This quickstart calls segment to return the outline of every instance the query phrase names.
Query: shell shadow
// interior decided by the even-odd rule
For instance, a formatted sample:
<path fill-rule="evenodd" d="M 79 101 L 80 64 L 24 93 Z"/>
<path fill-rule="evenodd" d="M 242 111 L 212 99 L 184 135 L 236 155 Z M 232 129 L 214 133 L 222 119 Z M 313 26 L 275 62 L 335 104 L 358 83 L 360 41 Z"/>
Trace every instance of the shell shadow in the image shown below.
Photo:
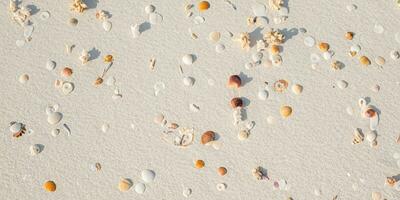
<path fill-rule="evenodd" d="M 254 78 L 250 77 L 242 72 L 241 71 L 239 75 L 238 75 L 242 81 L 241 85 L 243 86 L 252 81 L 253 79 Z"/>
<path fill-rule="evenodd" d="M 289 29 L 285 28 L 281 30 L 281 31 L 285 37 L 285 42 L 291 39 L 295 36 L 298 35 L 299 31 L 297 28 L 293 28 Z"/>
<path fill-rule="evenodd" d="M 31 10 L 31 15 L 33 15 L 37 14 L 40 10 L 37 6 L 31 4 L 29 5 L 25 6 Z"/>
<path fill-rule="evenodd" d="M 245 97 L 241 97 L 241 98 L 243 102 L 243 107 L 248 107 L 250 104 L 250 100 L 249 99 Z"/>
<path fill-rule="evenodd" d="M 89 49 L 90 59 L 90 60 L 94 60 L 98 58 L 100 56 L 101 52 L 97 49 L 94 47 L 90 50 Z"/>
<path fill-rule="evenodd" d="M 83 2 L 87 5 L 88 9 L 92 9 L 96 8 L 99 1 L 100 0 L 83 0 Z"/>
<path fill-rule="evenodd" d="M 143 23 L 139 25 L 139 32 L 142 33 L 150 29 L 151 29 L 151 24 L 148 22 L 143 22 Z"/>
<path fill-rule="evenodd" d="M 39 153 L 44 152 L 43 151 L 45 147 L 43 144 L 37 144 L 39 148 L 39 152 L 40 151 Z"/>
<path fill-rule="evenodd" d="M 250 37 L 250 47 L 254 47 L 252 46 L 256 45 L 257 41 L 263 39 L 263 34 L 262 32 L 263 28 L 259 27 L 257 27 L 257 28 L 253 30 L 253 31 L 249 33 Z"/>

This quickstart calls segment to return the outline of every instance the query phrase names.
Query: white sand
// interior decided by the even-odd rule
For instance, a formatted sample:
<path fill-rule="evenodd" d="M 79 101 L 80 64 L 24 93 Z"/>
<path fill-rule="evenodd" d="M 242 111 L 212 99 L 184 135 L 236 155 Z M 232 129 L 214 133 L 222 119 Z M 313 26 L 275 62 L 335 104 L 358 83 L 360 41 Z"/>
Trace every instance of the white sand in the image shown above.
<path fill-rule="evenodd" d="M 201 14 L 206 20 L 204 24 L 196 25 L 186 17 L 181 0 L 102 1 L 82 14 L 69 11 L 70 1 L 23 1 L 22 5 L 34 4 L 40 11 L 31 17 L 35 28 L 31 41 L 21 48 L 15 45 L 15 41 L 23 38 L 23 28 L 11 21 L 8 11 L 8 1 L 4 0 L 0 3 L 1 46 L 0 73 L 0 127 L 2 131 L 0 149 L 0 199 L 184 199 L 182 192 L 185 186 L 193 189 L 190 199 L 285 199 L 291 197 L 296 200 L 331 199 L 336 195 L 341 199 L 371 199 L 371 192 L 378 191 L 387 199 L 400 199 L 400 192 L 384 184 L 387 177 L 398 175 L 400 171 L 392 154 L 400 151 L 395 141 L 400 132 L 399 111 L 399 61 L 390 60 L 389 51 L 400 47 L 394 40 L 394 32 L 400 32 L 400 8 L 392 1 L 353 0 L 317 1 L 289 1 L 289 17 L 287 22 L 277 25 L 269 18 L 271 27 L 286 29 L 305 27 L 310 35 L 331 45 L 335 53 L 334 58 L 347 64 L 343 70 L 334 72 L 329 66 L 329 62 L 323 61 L 315 71 L 310 66 L 310 53 L 319 52 L 317 48 L 305 47 L 303 43 L 304 34 L 298 33 L 283 44 L 283 66 L 266 69 L 263 65 L 247 71 L 244 66 L 255 49 L 245 52 L 227 36 L 226 30 L 236 33 L 255 30 L 246 24 L 246 17 L 252 16 L 251 5 L 257 1 L 232 0 L 238 8 L 235 12 L 225 1 L 211 1 L 211 9 Z M 351 145 L 353 128 L 361 128 L 367 133 L 369 122 L 360 117 L 357 101 L 360 97 L 368 97 L 381 111 L 377 148 L 371 148 L 366 140 L 358 145 Z M 159 112 L 183 127 L 194 127 L 196 132 L 195 144 L 186 149 L 179 149 L 161 140 L 163 128 L 153 123 L 153 116 Z M 240 142 L 237 138 L 238 131 L 232 124 L 232 110 L 229 105 L 230 99 L 239 95 L 250 101 L 246 107 L 248 119 L 257 122 L 248 140 Z M 270 91 L 267 101 L 258 101 L 257 92 L 265 81 L 272 83 L 281 78 L 304 86 L 304 92 L 297 97 L 289 90 L 282 94 Z M 148 184 L 144 195 L 136 194 L 133 189 L 124 193 L 117 190 L 120 177 L 131 178 L 135 184 L 140 181 L 140 173 L 144 168 L 156 171 L 155 182 Z M 113 88 L 104 84 L 96 89 L 92 84 L 105 65 L 101 59 L 108 54 L 114 55 L 115 61 L 105 78 L 114 76 L 123 97 L 116 101 L 112 99 Z M 131 36 L 130 25 L 148 20 L 143 8 L 152 3 L 165 20 L 159 25 L 153 26 L 136 39 Z M 50 135 L 51 130 L 62 125 L 49 125 L 46 120 L 45 106 L 58 103 L 64 116 L 62 122 L 71 127 L 72 135 L 68 137 L 63 131 L 57 138 Z M 350 44 L 360 44 L 364 55 L 369 56 L 372 62 L 377 55 L 387 59 L 382 70 L 373 63 L 370 67 L 361 67 L 356 58 L 350 58 L 347 54 Z M 65 66 L 71 66 L 74 71 L 71 80 L 76 88 L 70 95 L 64 96 L 54 88 L 53 82 L 60 77 L 59 72 Z M 183 66 L 184 74 L 195 78 L 194 87 L 184 86 L 178 69 L 182 56 L 188 52 L 198 57 L 192 66 Z M 211 129 L 219 134 L 223 146 L 219 151 L 199 144 L 200 134 Z M 226 88 L 228 76 L 241 72 L 253 79 L 237 91 Z M 9 130 L 10 121 L 20 121 L 35 133 L 15 139 Z M 105 32 L 100 21 L 95 19 L 95 13 L 99 8 L 111 13 L 112 31 Z M 78 58 L 83 48 L 88 50 L 95 48 L 101 52 L 100 56 L 82 67 Z M 218 55 L 215 51 L 215 45 L 208 41 L 210 31 L 220 31 L 226 51 Z M 271 181 L 256 181 L 250 171 L 259 165 L 267 169 Z M 294 110 L 293 116 L 285 120 L 279 116 L 279 107 L 284 104 L 290 104 Z M 290 187 L 287 191 L 272 190 L 272 182 L 284 178 Z M 51 194 L 43 190 L 42 185 L 48 179 L 57 183 L 57 191 Z M 39 155 L 31 156 L 29 146 L 41 143 L 45 148 Z M 166 88 L 155 97 L 152 85 L 159 81 L 165 82 Z M 206 167 L 200 170 L 193 168 L 193 159 L 204 159 Z M 344 91 L 333 87 L 341 78 L 350 84 Z M 45 66 L 47 59 L 57 61 L 57 68 L 49 72 Z M 353 41 L 347 41 L 342 37 L 347 30 L 357 33 Z M 218 166 L 225 166 L 229 173 L 222 178 L 215 172 Z M 70 56 L 65 53 L 64 43 L 77 45 Z M 39 19 L 39 13 L 48 10 L 52 15 L 46 22 Z M 380 35 L 373 32 L 375 23 L 381 24 L 386 30 Z M 19 83 L 18 77 L 26 72 L 31 78 L 26 84 Z M 103 166 L 100 172 L 90 171 L 90 165 L 98 162 Z M 75 16 L 79 21 L 77 28 L 69 26 L 68 19 Z M 153 55 L 156 59 L 155 71 L 149 71 L 148 64 Z M 188 107 L 192 102 L 200 106 L 200 111 L 194 114 Z M 216 190 L 217 183 L 227 183 L 228 189 L 222 192 Z M 345 7 L 351 3 L 357 4 L 358 9 L 349 13 Z M 188 33 L 188 27 L 198 34 L 199 40 L 193 40 Z M 381 85 L 381 91 L 374 93 L 369 88 L 375 84 Z M 345 110 L 351 105 L 356 113 L 351 117 Z M 273 116 L 276 122 L 271 125 L 267 123 L 267 116 Z M 100 129 L 107 122 L 111 128 L 105 133 Z M 208 85 L 208 78 L 216 81 L 214 86 Z M 321 190 L 321 196 L 315 196 L 314 189 Z"/>

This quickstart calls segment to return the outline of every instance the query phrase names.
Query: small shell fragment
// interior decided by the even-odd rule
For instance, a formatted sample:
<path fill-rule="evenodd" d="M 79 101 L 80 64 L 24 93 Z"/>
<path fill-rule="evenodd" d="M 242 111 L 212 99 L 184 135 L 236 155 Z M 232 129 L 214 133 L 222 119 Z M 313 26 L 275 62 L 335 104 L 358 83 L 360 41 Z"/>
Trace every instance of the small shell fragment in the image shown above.
<path fill-rule="evenodd" d="M 165 119 L 164 115 L 160 113 L 161 114 L 158 114 L 155 116 L 153 122 L 154 120 L 154 123 L 161 125 L 165 124 L 164 123 L 164 119 Z"/>
<path fill-rule="evenodd" d="M 396 50 L 392 50 L 390 53 L 390 55 L 391 59 L 396 60 L 400 59 L 400 52 Z"/>
<path fill-rule="evenodd" d="M 17 133 L 21 131 L 23 127 L 23 124 L 21 123 L 16 122 L 14 123 L 9 127 L 11 128 L 9 128 L 11 133 Z"/>
<path fill-rule="evenodd" d="M 51 130 L 51 134 L 53 137 L 57 137 L 60 133 L 60 129 L 56 129 L 58 128 Z"/>
<path fill-rule="evenodd" d="M 377 135 L 376 131 L 369 131 L 366 135 L 366 140 L 370 142 L 372 142 L 376 140 L 377 136 Z"/>
<path fill-rule="evenodd" d="M 185 188 L 182 193 L 184 197 L 189 198 L 190 197 L 192 193 L 192 189 L 190 188 Z"/>
<path fill-rule="evenodd" d="M 361 129 L 358 128 L 354 130 L 353 135 L 353 139 L 352 143 L 354 144 L 358 144 L 364 141 L 364 136 L 362 132 L 361 133 Z"/>
<path fill-rule="evenodd" d="M 382 34 L 384 31 L 384 27 L 383 26 L 379 24 L 375 24 L 374 27 L 374 32 L 378 34 Z"/>
<path fill-rule="evenodd" d="M 122 178 L 124 179 L 121 179 L 118 186 L 119 190 L 123 192 L 127 191 L 132 187 L 133 183 L 130 179 Z"/>
<path fill-rule="evenodd" d="M 238 139 L 242 141 L 247 139 L 248 138 L 250 133 L 249 132 L 248 130 L 241 130 L 238 135 Z"/>
<path fill-rule="evenodd" d="M 263 89 L 258 91 L 258 96 L 257 94 L 258 98 L 258 99 L 263 100 L 263 101 L 267 99 L 269 95 L 268 93 L 269 92 Z"/>
<path fill-rule="evenodd" d="M 147 5 L 144 10 L 145 10 L 145 13 L 148 14 L 153 13 L 155 10 L 155 6 L 153 5 Z"/>
<path fill-rule="evenodd" d="M 217 53 L 222 53 L 225 49 L 226 48 L 225 45 L 219 43 L 217 44 L 216 45 L 215 49 Z"/>
<path fill-rule="evenodd" d="M 382 194 L 379 192 L 372 192 L 371 195 L 372 200 L 382 200 Z"/>
<path fill-rule="evenodd" d="M 108 32 L 110 31 L 112 27 L 112 23 L 110 21 L 106 20 L 107 21 L 103 21 L 102 25 L 104 30 Z"/>
<path fill-rule="evenodd" d="M 33 145 L 30 147 L 30 149 L 31 155 L 35 156 L 33 155 L 38 155 L 42 150 L 41 145 L 37 144 Z"/>

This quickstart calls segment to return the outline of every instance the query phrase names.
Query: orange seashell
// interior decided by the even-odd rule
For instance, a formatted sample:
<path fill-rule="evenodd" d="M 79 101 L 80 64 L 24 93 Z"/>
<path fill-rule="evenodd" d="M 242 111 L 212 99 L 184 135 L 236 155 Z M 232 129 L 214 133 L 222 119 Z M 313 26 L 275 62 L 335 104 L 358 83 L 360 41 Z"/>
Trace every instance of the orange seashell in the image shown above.
<path fill-rule="evenodd" d="M 113 56 L 111 55 L 106 55 L 104 58 L 104 62 L 108 63 L 106 62 L 110 63 L 108 62 L 113 62 Z"/>
<path fill-rule="evenodd" d="M 94 85 L 97 86 L 102 84 L 103 83 L 103 79 L 100 77 L 96 78 L 96 80 L 94 81 Z"/>
<path fill-rule="evenodd" d="M 359 59 L 359 60 L 361 64 L 366 66 L 371 64 L 371 62 L 368 57 L 364 56 L 361 56 Z"/>
<path fill-rule="evenodd" d="M 207 1 L 201 1 L 200 3 L 199 1 L 198 8 L 201 12 L 202 11 L 208 10 L 210 7 L 210 3 Z"/>
<path fill-rule="evenodd" d="M 348 40 L 352 40 L 354 35 L 354 33 L 352 32 L 348 32 L 345 34 L 345 38 Z"/>
<path fill-rule="evenodd" d="M 241 98 L 240 97 L 236 97 L 232 99 L 231 98 L 230 104 L 231 102 L 231 106 L 232 108 L 243 107 L 243 102 Z"/>
<path fill-rule="evenodd" d="M 233 88 L 239 88 L 241 85 L 241 78 L 237 75 L 231 75 L 229 78 L 228 83 L 228 87 Z"/>
<path fill-rule="evenodd" d="M 278 45 L 274 45 L 274 43 L 270 48 L 270 53 L 273 55 L 279 54 L 280 50 L 279 46 Z"/>
<path fill-rule="evenodd" d="M 293 110 L 292 109 L 290 106 L 282 106 L 280 110 L 280 113 L 283 118 L 287 118 L 291 115 Z"/>
<path fill-rule="evenodd" d="M 393 187 L 396 183 L 397 182 L 395 178 L 391 177 L 387 177 L 386 182 L 389 186 Z"/>
<path fill-rule="evenodd" d="M 206 131 L 206 133 L 205 131 L 201 137 L 201 144 L 206 144 L 210 142 L 215 140 L 215 133 L 212 131 Z"/>
<path fill-rule="evenodd" d="M 329 50 L 329 44 L 327 43 L 322 42 L 320 43 L 319 44 L 319 49 L 323 52 L 325 52 Z"/>
<path fill-rule="evenodd" d="M 51 181 L 46 181 L 43 186 L 44 189 L 49 192 L 53 192 L 56 191 L 56 186 L 55 182 Z"/>
<path fill-rule="evenodd" d="M 368 107 L 364 112 L 364 116 L 367 118 L 372 118 L 376 116 L 376 112 L 372 107 Z"/>
<path fill-rule="evenodd" d="M 66 67 L 62 70 L 61 75 L 65 77 L 70 77 L 72 75 L 73 71 L 71 68 L 67 67 Z"/>
<path fill-rule="evenodd" d="M 227 172 L 227 169 L 224 167 L 219 167 L 217 171 L 220 176 L 224 176 Z"/>
<path fill-rule="evenodd" d="M 205 162 L 202 160 L 196 160 L 195 163 L 195 168 L 200 169 L 204 167 L 205 166 Z"/>

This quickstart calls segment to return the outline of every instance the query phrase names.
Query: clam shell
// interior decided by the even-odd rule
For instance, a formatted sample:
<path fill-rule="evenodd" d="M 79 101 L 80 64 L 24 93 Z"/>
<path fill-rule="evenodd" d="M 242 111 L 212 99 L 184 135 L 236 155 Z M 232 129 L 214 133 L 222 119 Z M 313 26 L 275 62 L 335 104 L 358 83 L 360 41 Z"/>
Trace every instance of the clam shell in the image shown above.
<path fill-rule="evenodd" d="M 35 155 L 39 154 L 42 150 L 41 145 L 37 144 L 33 145 L 30 147 L 30 149 L 31 155 Z"/>
<path fill-rule="evenodd" d="M 130 179 L 122 178 L 124 179 L 121 179 L 118 186 L 119 190 L 123 192 L 127 191 L 132 187 L 133 183 Z"/>
<path fill-rule="evenodd" d="M 62 85 L 62 89 L 61 87 L 62 93 L 66 95 L 71 93 L 74 89 L 74 84 L 70 82 L 63 82 Z"/>
<path fill-rule="evenodd" d="M 283 118 L 289 118 L 287 117 L 291 116 L 292 112 L 292 108 L 289 106 L 282 106 L 280 109 L 280 113 Z"/>
<path fill-rule="evenodd" d="M 56 62 L 51 60 L 48 60 L 46 64 L 46 69 L 50 71 L 55 69 L 56 65 Z"/>
<path fill-rule="evenodd" d="M 147 169 L 145 171 L 144 169 L 141 173 L 141 176 L 142 180 L 146 183 L 150 183 L 154 181 L 155 177 L 155 172 L 151 170 Z"/>
<path fill-rule="evenodd" d="M 369 131 L 366 135 L 366 140 L 370 142 L 372 142 L 376 140 L 377 136 L 377 135 L 376 131 Z"/>
<path fill-rule="evenodd" d="M 56 190 L 56 186 L 55 182 L 51 181 L 46 181 L 43 186 L 44 189 L 48 192 L 55 192 Z"/>
<path fill-rule="evenodd" d="M 107 20 L 108 21 L 103 21 L 102 25 L 104 30 L 108 32 L 109 31 L 110 31 L 112 27 L 112 23 L 111 22 Z"/>
<path fill-rule="evenodd" d="M 215 133 L 212 131 L 207 131 L 203 133 L 201 137 L 201 144 L 206 144 L 210 142 L 215 140 Z"/>
<path fill-rule="evenodd" d="M 145 192 L 146 188 L 145 184 L 141 183 L 137 183 L 134 188 L 135 192 L 139 194 L 143 194 Z"/>
<path fill-rule="evenodd" d="M 227 171 L 228 170 L 224 167 L 219 167 L 217 170 L 218 174 L 221 176 L 222 176 L 226 175 Z"/>
<path fill-rule="evenodd" d="M 266 100 L 267 99 L 269 95 L 268 91 L 264 90 L 259 90 L 258 93 L 258 99 L 262 100 Z"/>
<path fill-rule="evenodd" d="M 182 59 L 183 64 L 188 65 L 192 65 L 194 61 L 193 55 L 189 54 L 187 54 L 183 56 Z"/>
<path fill-rule="evenodd" d="M 52 125 L 54 125 L 60 122 L 63 116 L 62 115 L 60 112 L 54 112 L 50 114 L 49 114 L 47 118 L 48 123 Z"/>
<path fill-rule="evenodd" d="M 161 23 L 163 20 L 162 14 L 161 16 L 159 13 L 157 13 L 153 12 L 155 13 L 150 13 L 149 16 L 149 20 L 150 24 L 156 25 Z"/>
<path fill-rule="evenodd" d="M 380 56 L 379 56 L 375 58 L 375 63 L 380 66 L 383 66 L 385 63 L 386 62 L 384 58 Z"/>
<path fill-rule="evenodd" d="M 195 81 L 193 77 L 184 77 L 183 80 L 182 79 L 184 85 L 187 86 L 193 86 Z"/>
<path fill-rule="evenodd" d="M 16 123 L 13 123 L 10 127 L 10 131 L 13 133 L 17 133 L 21 131 L 23 126 L 22 123 L 14 122 Z"/>

